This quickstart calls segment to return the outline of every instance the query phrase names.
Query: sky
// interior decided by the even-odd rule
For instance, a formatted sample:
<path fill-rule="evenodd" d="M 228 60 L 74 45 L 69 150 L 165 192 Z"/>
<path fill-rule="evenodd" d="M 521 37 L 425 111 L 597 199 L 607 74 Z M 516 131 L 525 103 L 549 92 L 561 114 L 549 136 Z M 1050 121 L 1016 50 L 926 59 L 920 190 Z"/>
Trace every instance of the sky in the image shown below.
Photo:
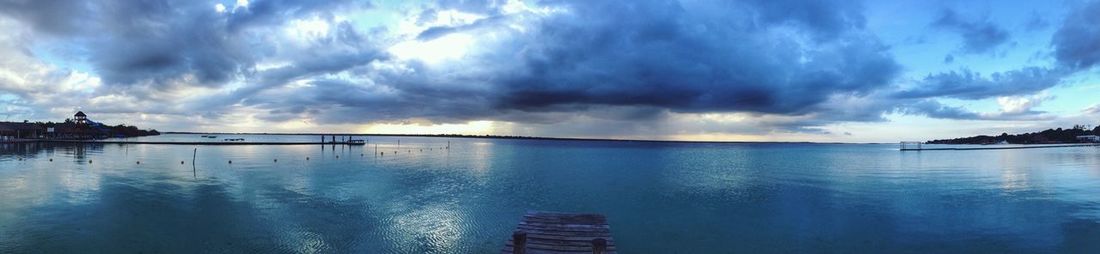
<path fill-rule="evenodd" d="M 247 132 L 342 132 L 396 134 L 452 134 L 717 141 L 891 142 L 1032 131 L 1100 122 L 1100 1 L 908 1 L 684 0 L 572 1 L 568 0 L 372 1 L 254 0 L 217 1 L 119 0 L 0 0 L 0 121 L 61 121 L 82 110 L 96 121 L 169 131 Z"/>

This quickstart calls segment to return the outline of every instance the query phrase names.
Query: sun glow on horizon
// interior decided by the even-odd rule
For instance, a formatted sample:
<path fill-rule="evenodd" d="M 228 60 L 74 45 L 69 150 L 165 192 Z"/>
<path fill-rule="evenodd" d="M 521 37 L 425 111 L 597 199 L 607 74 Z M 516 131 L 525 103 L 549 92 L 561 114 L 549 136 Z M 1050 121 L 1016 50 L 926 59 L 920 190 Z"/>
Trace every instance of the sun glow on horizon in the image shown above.
<path fill-rule="evenodd" d="M 440 124 L 423 124 L 409 123 L 395 124 L 391 123 L 379 124 L 370 124 L 360 129 L 361 133 L 382 134 L 452 134 L 475 135 L 484 135 L 499 134 L 500 123 L 493 121 L 471 121 L 466 123 L 456 124 L 452 123 Z"/>

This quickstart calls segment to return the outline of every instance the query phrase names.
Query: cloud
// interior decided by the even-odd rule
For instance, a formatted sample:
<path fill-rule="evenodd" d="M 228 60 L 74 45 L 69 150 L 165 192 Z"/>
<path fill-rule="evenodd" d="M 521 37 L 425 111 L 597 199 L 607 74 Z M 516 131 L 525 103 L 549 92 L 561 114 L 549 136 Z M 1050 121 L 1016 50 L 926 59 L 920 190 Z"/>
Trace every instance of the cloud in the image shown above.
<path fill-rule="evenodd" d="M 86 21 L 95 17 L 91 11 L 91 6 L 90 2 L 81 1 L 59 0 L 16 0 L 0 2 L 0 14 L 11 17 L 14 17 L 25 21 L 36 30 L 51 34 L 62 34 L 85 33 L 89 32 L 83 30 Z"/>
<path fill-rule="evenodd" d="M 1025 30 L 1030 31 L 1037 31 L 1042 30 L 1048 28 L 1050 24 L 1047 19 L 1037 12 L 1033 12 L 1028 20 L 1023 25 Z"/>
<path fill-rule="evenodd" d="M 208 3 L 197 1 L 108 1 L 19 1 L 7 4 L 4 9 L 43 33 L 51 34 L 78 46 L 82 52 L 87 52 L 87 60 L 108 85 L 126 86 L 149 83 L 156 85 L 180 84 L 199 85 L 217 87 L 235 79 L 237 75 L 251 69 L 270 47 L 264 37 L 244 31 L 253 27 L 261 33 L 271 33 L 263 28 L 288 20 L 309 15 L 331 16 L 328 9 L 349 4 L 341 1 L 303 1 L 281 0 L 257 1 L 229 12 L 215 11 Z"/>
<path fill-rule="evenodd" d="M 953 10 L 949 9 L 943 9 L 936 20 L 931 23 L 932 27 L 943 29 L 957 33 L 963 40 L 962 53 L 978 54 L 987 53 L 998 46 L 1007 42 L 1010 36 L 1006 30 L 993 23 L 987 19 L 975 20 L 966 20 Z"/>
<path fill-rule="evenodd" d="M 71 48 L 72 55 L 36 58 L 34 68 L 18 69 L 7 63 L 6 70 L 27 70 L 31 79 L 8 83 L 25 105 L 67 98 L 65 108 L 79 107 L 120 115 L 142 113 L 177 116 L 214 128 L 240 120 L 273 123 L 305 123 L 329 126 L 371 123 L 458 123 L 487 120 L 516 124 L 531 134 L 583 136 L 629 132 L 641 135 L 698 135 L 710 133 L 826 133 L 821 126 L 842 122 L 882 122 L 884 113 L 918 114 L 936 118 L 997 120 L 1035 118 L 1043 113 L 1032 110 L 1044 100 L 1027 97 L 1054 86 L 1070 71 L 1059 68 L 1031 67 L 985 75 L 965 69 L 929 75 L 906 86 L 897 86 L 903 71 L 886 45 L 867 28 L 860 1 L 682 1 L 660 0 L 624 1 L 447 1 L 419 4 L 399 12 L 410 16 L 392 26 L 362 27 L 361 10 L 373 6 L 355 1 L 258 0 L 219 8 L 207 1 L 107 1 L 87 2 L 5 2 L 0 16 L 17 22 L 34 48 L 11 47 L 1 53 L 34 58 L 44 48 Z M 966 20 L 947 10 L 933 26 L 959 33 L 965 40 L 964 53 L 988 52 L 1004 43 L 1010 35 L 988 20 Z M 974 112 L 962 107 L 941 104 L 942 98 L 977 100 L 1005 97 L 1002 112 Z M 56 96 L 30 92 L 25 83 L 48 84 L 54 81 L 87 85 Z M 81 71 L 50 64 L 59 61 L 74 61 Z M 952 52 L 943 61 L 948 63 L 961 54 Z"/>
<path fill-rule="evenodd" d="M 920 115 L 938 119 L 971 120 L 1012 121 L 1026 121 L 1053 120 L 1055 116 L 1042 112 L 1030 110 L 1031 108 L 1039 105 L 1041 100 L 1013 98 L 1006 98 L 997 101 L 1002 107 L 1000 112 L 976 112 L 960 106 L 954 106 L 946 105 L 934 99 L 927 99 L 917 100 L 902 104 L 897 108 L 897 112 L 908 115 Z"/>
<path fill-rule="evenodd" d="M 642 1 L 632 2 L 550 1 L 548 6 L 517 12 L 483 10 L 492 14 L 474 22 L 445 25 L 433 24 L 412 35 L 412 39 L 430 44 L 454 34 L 472 33 L 480 36 L 454 60 L 436 63 L 419 59 L 375 57 L 369 65 L 360 67 L 360 62 L 325 71 L 346 78 L 314 78 L 305 86 L 266 91 L 240 97 L 244 106 L 266 109 L 283 119 L 310 117 L 319 123 L 341 123 L 429 119 L 437 123 L 488 120 L 543 124 L 576 117 L 653 122 L 678 113 L 737 113 L 795 115 L 815 115 L 834 95 L 859 96 L 887 86 L 900 70 L 885 46 L 864 30 L 859 6 L 845 1 L 817 3 L 796 8 L 797 14 L 783 20 L 773 2 L 757 1 L 683 4 L 673 1 Z M 818 117 L 840 122 L 845 117 L 880 120 L 879 116 L 852 113 Z M 429 24 L 420 16 L 412 23 Z M 292 77 L 316 77 L 311 74 L 296 74 Z M 265 84 L 262 78 L 253 84 Z M 778 124 L 770 127 L 789 128 Z"/>
<path fill-rule="evenodd" d="M 1081 111 L 1084 113 L 1089 114 L 1100 114 L 1100 104 L 1095 104 Z"/>
<path fill-rule="evenodd" d="M 519 58 L 519 68 L 503 70 L 500 75 L 505 78 L 494 84 L 502 92 L 496 96 L 498 108 L 528 111 L 553 110 L 562 105 L 625 105 L 663 107 L 679 112 L 750 112 L 786 114 L 799 113 L 839 93 L 864 93 L 886 85 L 898 71 L 897 65 L 876 38 L 860 32 L 861 19 L 849 18 L 849 7 L 814 8 L 799 5 L 786 20 L 774 14 L 776 6 L 759 2 L 685 5 L 664 1 L 643 1 L 625 9 L 607 2 L 582 2 L 565 5 L 573 11 L 566 14 L 550 17 L 536 24 L 534 34 L 519 39 L 523 49 L 519 55 L 499 55 L 503 60 Z M 806 39 L 787 32 L 793 29 L 815 35 Z"/>
<path fill-rule="evenodd" d="M 1049 95 L 1041 94 L 1040 95 L 1017 97 L 1000 97 L 995 101 L 1000 105 L 1002 113 L 1019 115 L 1026 114 L 1032 114 L 1043 113 L 1034 111 L 1033 108 L 1040 106 L 1045 101 L 1051 100 L 1055 97 Z"/>
<path fill-rule="evenodd" d="M 995 72 L 987 77 L 975 72 L 966 69 L 929 75 L 919 81 L 911 88 L 899 90 L 893 94 L 894 98 L 904 99 L 942 97 L 970 100 L 974 100 L 1005 96 L 1032 94 L 1057 85 L 1067 73 L 1065 70 L 1036 67 L 1028 67 L 1020 69 L 1003 72 Z"/>
<path fill-rule="evenodd" d="M 1072 69 L 1088 69 L 1100 62 L 1100 28 L 1095 24 L 1100 24 L 1100 5 L 1100 1 L 1090 1 L 1074 8 L 1072 12 L 1066 17 L 1061 26 L 1054 34 L 1051 43 L 1054 49 L 1054 55 L 1059 64 Z"/>

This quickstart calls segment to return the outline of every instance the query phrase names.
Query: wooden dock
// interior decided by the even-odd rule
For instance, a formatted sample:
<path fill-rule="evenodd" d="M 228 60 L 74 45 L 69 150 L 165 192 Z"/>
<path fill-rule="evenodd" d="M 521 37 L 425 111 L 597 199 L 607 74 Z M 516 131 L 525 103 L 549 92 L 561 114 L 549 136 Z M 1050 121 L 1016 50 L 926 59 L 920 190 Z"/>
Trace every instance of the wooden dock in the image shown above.
<path fill-rule="evenodd" d="M 604 215 L 598 214 L 581 214 L 535 211 L 528 211 L 518 225 L 511 239 L 507 241 L 501 253 L 532 254 L 569 253 L 575 254 L 582 253 L 603 253 L 610 254 L 617 253 L 614 240 L 612 238 L 609 226 Z"/>

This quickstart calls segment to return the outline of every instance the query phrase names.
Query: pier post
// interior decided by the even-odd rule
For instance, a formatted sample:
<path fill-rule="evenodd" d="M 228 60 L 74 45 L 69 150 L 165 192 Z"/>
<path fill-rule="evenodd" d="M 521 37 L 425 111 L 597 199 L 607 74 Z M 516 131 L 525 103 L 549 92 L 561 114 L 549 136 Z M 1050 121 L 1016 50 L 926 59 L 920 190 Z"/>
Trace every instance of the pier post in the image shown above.
<path fill-rule="evenodd" d="M 525 232 L 519 231 L 513 232 L 513 254 L 525 254 L 527 236 Z"/>
<path fill-rule="evenodd" d="M 607 244 L 606 240 L 602 238 L 596 238 L 592 240 L 593 248 L 593 254 L 603 254 L 606 252 Z"/>

